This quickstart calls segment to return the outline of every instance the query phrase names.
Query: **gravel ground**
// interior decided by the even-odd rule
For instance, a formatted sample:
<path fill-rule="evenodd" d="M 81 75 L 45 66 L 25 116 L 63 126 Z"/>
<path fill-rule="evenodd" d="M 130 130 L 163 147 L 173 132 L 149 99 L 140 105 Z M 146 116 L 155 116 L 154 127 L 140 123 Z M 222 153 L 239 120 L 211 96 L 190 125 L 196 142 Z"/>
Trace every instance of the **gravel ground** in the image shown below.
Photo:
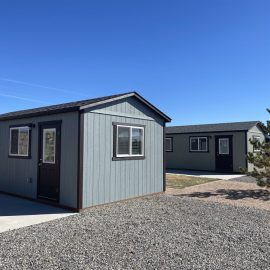
<path fill-rule="evenodd" d="M 256 179 L 252 177 L 247 176 L 243 176 L 243 177 L 234 178 L 229 180 L 229 181 L 236 182 L 251 183 L 256 183 Z"/>
<path fill-rule="evenodd" d="M 262 210 L 201 201 L 190 198 L 182 198 L 166 195 L 160 195 L 141 198 L 104 206 L 93 208 L 85 213 L 45 223 L 0 234 L 0 269 L 141 269 L 243 269 L 248 270 L 269 269 L 270 261 L 270 212 Z"/>

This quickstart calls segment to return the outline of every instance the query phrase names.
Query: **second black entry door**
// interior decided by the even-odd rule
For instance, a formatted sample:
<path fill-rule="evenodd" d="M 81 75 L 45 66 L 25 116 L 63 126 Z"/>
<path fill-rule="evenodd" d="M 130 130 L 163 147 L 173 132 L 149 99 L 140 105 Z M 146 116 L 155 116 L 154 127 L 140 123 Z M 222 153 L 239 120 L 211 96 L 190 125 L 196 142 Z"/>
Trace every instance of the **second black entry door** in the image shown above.
<path fill-rule="evenodd" d="M 223 172 L 233 172 L 233 145 L 232 136 L 228 136 L 223 135 L 225 136 L 217 136 L 215 137 L 215 141 L 216 159 L 215 157 L 216 163 L 216 171 Z"/>

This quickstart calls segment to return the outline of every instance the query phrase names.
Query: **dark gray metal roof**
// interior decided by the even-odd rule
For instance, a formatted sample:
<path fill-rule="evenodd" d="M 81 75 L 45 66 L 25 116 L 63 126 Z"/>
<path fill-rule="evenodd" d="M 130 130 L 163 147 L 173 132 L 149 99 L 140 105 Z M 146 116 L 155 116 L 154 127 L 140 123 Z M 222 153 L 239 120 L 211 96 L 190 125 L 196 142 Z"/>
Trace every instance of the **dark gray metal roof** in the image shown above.
<path fill-rule="evenodd" d="M 168 122 L 170 122 L 170 118 L 142 97 L 136 92 L 129 92 L 125 93 L 97 98 L 78 101 L 55 105 L 24 110 L 6 113 L 4 114 L 0 114 L 0 121 L 30 117 L 59 113 L 77 111 L 93 106 L 104 103 L 123 98 L 133 96 L 137 97 L 139 99 L 148 106 L 155 111 L 160 115 Z"/>
<path fill-rule="evenodd" d="M 178 126 L 174 126 L 168 127 L 166 128 L 166 132 L 167 134 L 188 133 L 196 133 L 215 132 L 236 131 L 246 131 L 258 124 L 261 122 L 259 121 L 249 121 L 247 122 L 238 122 L 228 123 L 208 124 L 198 125 Z"/>
<path fill-rule="evenodd" d="M 62 112 L 74 111 L 79 110 L 80 107 L 85 105 L 92 104 L 96 102 L 103 101 L 107 99 L 109 99 L 121 96 L 122 95 L 113 95 L 115 96 L 110 96 L 99 98 L 84 100 L 75 102 L 71 102 L 62 104 L 55 105 L 36 108 L 11 112 L 5 114 L 1 114 L 0 116 L 0 120 L 5 120 L 19 118 L 23 116 L 33 116 L 37 115 L 54 113 L 58 112 Z"/>

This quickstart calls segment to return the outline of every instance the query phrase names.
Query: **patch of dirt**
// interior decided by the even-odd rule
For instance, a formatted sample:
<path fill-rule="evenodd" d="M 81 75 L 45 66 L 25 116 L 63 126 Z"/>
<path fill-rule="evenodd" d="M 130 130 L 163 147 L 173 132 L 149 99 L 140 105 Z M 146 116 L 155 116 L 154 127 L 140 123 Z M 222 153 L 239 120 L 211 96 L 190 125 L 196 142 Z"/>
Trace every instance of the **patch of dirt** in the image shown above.
<path fill-rule="evenodd" d="M 176 189 L 168 187 L 166 192 L 168 195 L 172 195 L 182 197 L 191 197 L 196 199 L 216 202 L 240 206 L 253 207 L 262 209 L 270 211 L 270 190 L 268 189 L 259 187 L 257 184 L 253 183 L 237 182 L 225 180 L 220 180 L 190 187 L 187 187 L 183 189 Z"/>

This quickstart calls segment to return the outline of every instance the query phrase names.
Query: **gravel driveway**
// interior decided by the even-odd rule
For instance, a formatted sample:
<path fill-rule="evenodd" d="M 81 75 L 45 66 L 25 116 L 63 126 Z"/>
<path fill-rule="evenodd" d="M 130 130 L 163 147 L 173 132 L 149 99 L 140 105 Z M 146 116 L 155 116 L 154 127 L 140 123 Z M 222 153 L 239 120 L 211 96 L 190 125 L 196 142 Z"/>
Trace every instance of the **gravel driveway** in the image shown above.
<path fill-rule="evenodd" d="M 0 269 L 157 269 L 257 269 L 269 269 L 270 261 L 270 211 L 228 205 L 166 195 L 157 195 L 127 201 L 109 205 L 93 208 L 86 213 L 0 234 Z"/>

